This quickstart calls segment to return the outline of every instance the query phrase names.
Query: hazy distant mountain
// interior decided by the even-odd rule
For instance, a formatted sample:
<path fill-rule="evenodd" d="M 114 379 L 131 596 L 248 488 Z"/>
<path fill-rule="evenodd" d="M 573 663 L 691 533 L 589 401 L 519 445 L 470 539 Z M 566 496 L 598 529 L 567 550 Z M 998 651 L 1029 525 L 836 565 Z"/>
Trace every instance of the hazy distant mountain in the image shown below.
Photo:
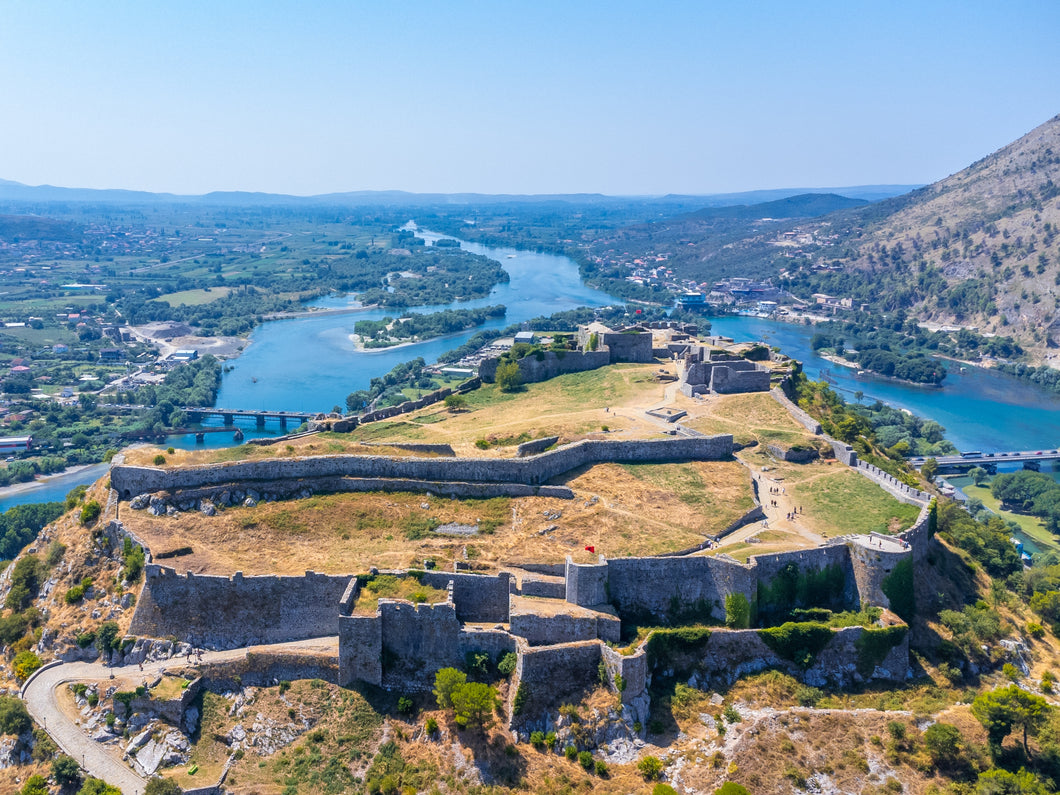
<path fill-rule="evenodd" d="M 863 206 L 869 203 L 865 200 L 829 193 L 806 193 L 781 199 L 748 205 L 722 206 L 713 206 L 686 215 L 681 219 L 696 220 L 706 220 L 720 218 L 745 219 L 749 220 L 767 218 L 780 219 L 817 217 L 840 210 Z"/>
<path fill-rule="evenodd" d="M 414 193 L 402 191 L 356 191 L 306 196 L 234 191 L 221 191 L 198 195 L 184 195 L 125 190 L 104 190 L 57 187 L 48 185 L 32 186 L 0 178 L 0 200 L 15 202 L 78 202 L 104 204 L 192 204 L 232 206 L 288 206 L 309 205 L 409 207 L 418 206 L 564 203 L 577 205 L 640 202 L 702 206 L 719 206 L 757 203 L 785 198 L 804 193 L 834 193 L 853 198 L 872 200 L 899 195 L 916 186 L 857 186 L 846 188 L 782 189 L 699 196 L 684 195 L 650 196 L 610 196 L 602 194 L 536 194 Z"/>

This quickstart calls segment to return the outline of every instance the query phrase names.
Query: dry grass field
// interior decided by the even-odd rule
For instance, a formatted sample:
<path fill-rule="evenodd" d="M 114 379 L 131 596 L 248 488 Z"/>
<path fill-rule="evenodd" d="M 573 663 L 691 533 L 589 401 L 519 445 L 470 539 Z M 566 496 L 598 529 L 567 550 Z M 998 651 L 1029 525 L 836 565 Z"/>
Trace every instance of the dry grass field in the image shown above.
<path fill-rule="evenodd" d="M 466 410 L 452 412 L 438 405 L 388 421 L 371 423 L 350 434 L 316 434 L 270 446 L 245 446 L 217 451 L 162 451 L 147 447 L 127 451 L 127 462 L 149 466 L 160 452 L 169 467 L 254 458 L 340 454 L 416 456 L 390 445 L 405 442 L 450 444 L 460 457 L 512 457 L 519 442 L 556 435 L 562 444 L 585 438 L 658 438 L 673 426 L 644 412 L 663 405 L 689 412 L 681 423 L 705 433 L 729 433 L 751 447 L 739 453 L 740 460 L 642 465 L 603 464 L 573 471 L 554 481 L 571 487 L 576 500 L 536 498 L 454 500 L 419 494 L 340 494 L 226 510 L 213 517 L 188 512 L 176 518 L 126 511 L 122 517 L 157 553 L 189 546 L 193 554 L 169 560 L 169 566 L 198 573 L 296 574 L 306 570 L 335 573 L 419 566 L 428 558 L 443 568 L 458 560 L 486 570 L 528 562 L 562 562 L 567 555 L 588 561 L 601 552 L 609 557 L 649 555 L 688 549 L 717 534 L 752 507 L 751 473 L 787 489 L 786 501 L 804 508 L 797 522 L 786 522 L 781 510 L 768 523 L 739 530 L 718 549 L 743 561 L 752 555 L 814 546 L 827 538 L 848 533 L 900 529 L 912 522 L 917 510 L 902 505 L 861 476 L 831 460 L 804 465 L 777 463 L 767 454 L 764 443 L 815 443 L 813 438 L 768 393 L 687 398 L 677 393 L 676 384 L 655 380 L 659 365 L 616 365 L 557 378 L 508 394 L 489 384 L 468 394 Z M 479 527 L 473 536 L 438 535 L 433 528 L 452 523 Z"/>
<path fill-rule="evenodd" d="M 385 568 L 420 567 L 427 558 L 446 569 L 457 559 L 490 569 L 527 561 L 562 562 L 568 554 L 586 562 L 594 557 L 583 548 L 588 545 L 609 556 L 646 555 L 692 547 L 729 524 L 752 506 L 748 470 L 732 460 L 643 467 L 606 464 L 572 472 L 566 482 L 577 494 L 575 501 L 538 497 L 459 500 L 421 494 L 381 493 L 319 495 L 307 499 L 229 508 L 210 518 L 193 511 L 176 517 L 155 517 L 146 512 L 122 511 L 122 520 L 157 553 L 191 546 L 192 554 L 160 561 L 179 570 L 198 573 L 299 574 L 306 570 L 330 573 L 356 573 L 374 566 Z M 438 535 L 433 528 L 448 524 L 479 526 L 477 535 Z"/>

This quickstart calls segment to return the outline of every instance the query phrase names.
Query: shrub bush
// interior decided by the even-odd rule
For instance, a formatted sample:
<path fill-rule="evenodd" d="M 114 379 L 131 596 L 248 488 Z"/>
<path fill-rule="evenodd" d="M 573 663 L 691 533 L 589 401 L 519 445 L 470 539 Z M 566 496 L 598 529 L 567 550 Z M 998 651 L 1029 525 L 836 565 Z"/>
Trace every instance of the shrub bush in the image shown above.
<path fill-rule="evenodd" d="M 80 523 L 83 525 L 88 525 L 97 520 L 102 511 L 102 507 L 98 501 L 94 500 L 89 500 L 82 508 L 80 514 Z"/>
<path fill-rule="evenodd" d="M 512 652 L 505 652 L 500 658 L 497 664 L 497 668 L 499 673 L 505 676 L 509 676 L 514 672 L 517 665 L 517 655 Z"/>
<path fill-rule="evenodd" d="M 564 748 L 564 754 L 565 758 L 572 761 L 576 758 L 578 753 L 576 747 L 572 745 L 569 745 Z"/>
<path fill-rule="evenodd" d="M 833 631 L 826 625 L 814 622 L 797 623 L 788 622 L 780 626 L 758 630 L 758 634 L 765 644 L 780 657 L 791 661 L 804 670 L 812 666 L 818 653 L 832 640 Z"/>
<path fill-rule="evenodd" d="M 156 454 L 153 459 L 153 464 L 156 466 L 161 466 L 165 464 L 166 460 L 165 456 L 161 454 Z"/>
<path fill-rule="evenodd" d="M 28 731 L 32 725 L 32 721 L 24 704 L 19 698 L 10 696 L 0 696 L 0 734 L 15 735 L 20 735 Z"/>
<path fill-rule="evenodd" d="M 578 755 L 579 764 L 588 771 L 593 769 L 594 760 L 590 751 L 581 751 Z"/>
<path fill-rule="evenodd" d="M 53 541 L 49 546 L 46 555 L 45 562 L 49 567 L 53 567 L 61 561 L 67 548 L 65 545 L 58 541 Z"/>
<path fill-rule="evenodd" d="M 637 764 L 638 771 L 643 775 L 646 780 L 652 780 L 657 779 L 661 772 L 663 766 L 661 760 L 654 756 L 649 755 L 641 759 Z"/>
<path fill-rule="evenodd" d="M 35 671 L 42 666 L 42 662 L 38 655 L 32 651 L 25 650 L 18 653 L 13 660 L 13 667 L 16 678 L 22 683 Z"/>
<path fill-rule="evenodd" d="M 81 772 L 78 763 L 72 758 L 64 754 L 61 754 L 52 761 L 52 775 L 58 784 L 63 787 L 72 787 L 77 785 L 81 780 Z"/>

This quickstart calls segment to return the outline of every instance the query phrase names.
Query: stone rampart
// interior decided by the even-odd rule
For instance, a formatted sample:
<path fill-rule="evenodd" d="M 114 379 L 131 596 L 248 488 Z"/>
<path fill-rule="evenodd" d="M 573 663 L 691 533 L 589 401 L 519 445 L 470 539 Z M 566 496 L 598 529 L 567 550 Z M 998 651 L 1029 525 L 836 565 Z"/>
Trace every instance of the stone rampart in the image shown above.
<path fill-rule="evenodd" d="M 559 440 L 559 436 L 554 436 L 534 440 L 520 444 L 516 450 L 516 457 L 524 457 L 541 453 L 556 444 Z"/>
<path fill-rule="evenodd" d="M 200 668 L 203 689 L 213 692 L 229 692 L 245 686 L 269 686 L 281 681 L 290 681 L 300 679 L 320 679 L 332 683 L 338 683 L 339 670 L 336 655 L 303 651 L 249 650 L 245 656 L 237 659 L 203 664 Z"/>
<path fill-rule="evenodd" d="M 801 424 L 811 433 L 815 435 L 819 435 L 823 432 L 820 423 L 803 410 L 793 403 L 783 391 L 782 387 L 778 386 L 769 391 L 774 399 L 788 410 L 795 420 Z"/>
<path fill-rule="evenodd" d="M 937 519 L 937 502 L 933 499 L 922 507 L 916 520 L 911 527 L 899 535 L 900 539 L 906 542 L 911 548 L 914 561 L 921 562 L 927 557 L 930 539 L 935 532 Z"/>
<path fill-rule="evenodd" d="M 778 444 L 767 444 L 766 447 L 770 454 L 779 460 L 794 463 L 807 463 L 819 458 L 819 453 L 816 448 L 810 447 L 794 448 L 784 447 Z"/>
<path fill-rule="evenodd" d="M 597 564 L 575 564 L 569 555 L 566 560 L 565 579 L 565 592 L 567 601 L 580 606 L 587 607 L 603 604 L 609 601 L 609 597 L 607 584 L 609 567 L 602 554 Z"/>
<path fill-rule="evenodd" d="M 930 501 L 931 495 L 907 484 L 875 466 L 859 459 L 856 464 L 858 471 L 874 482 L 901 502 L 912 505 L 924 506 Z"/>
<path fill-rule="evenodd" d="M 911 550 L 902 548 L 895 549 L 894 539 L 889 537 L 883 540 L 876 541 L 870 536 L 858 541 L 849 542 L 849 547 L 854 576 L 862 603 L 891 608 L 890 602 L 883 590 L 883 583 L 892 572 L 897 564 L 911 556 Z"/>
<path fill-rule="evenodd" d="M 460 625 L 455 608 L 451 603 L 417 604 L 402 600 L 379 599 L 379 606 L 382 628 L 383 683 L 392 685 L 401 682 L 419 683 L 420 688 L 430 686 L 434 671 L 444 667 L 457 667 L 463 664 L 459 643 Z"/>
<path fill-rule="evenodd" d="M 653 620 L 662 623 L 676 623 L 688 618 L 725 620 L 724 601 L 729 593 L 741 593 L 754 604 L 756 582 L 753 566 L 747 566 L 713 557 L 669 558 L 616 558 L 602 565 L 597 576 L 604 580 L 609 599 L 621 617 L 633 620 Z M 568 577 L 568 601 L 574 601 L 579 592 L 571 590 L 571 581 Z"/>
<path fill-rule="evenodd" d="M 520 459 L 430 458 L 337 455 L 212 464 L 196 467 L 156 467 L 116 465 L 111 468 L 111 484 L 125 500 L 142 493 L 188 490 L 233 483 L 252 484 L 303 479 L 349 478 L 422 480 L 443 482 L 540 484 L 578 467 L 607 462 L 657 462 L 681 460 L 716 460 L 732 455 L 732 435 L 639 440 L 584 440 L 533 456 Z"/>
<path fill-rule="evenodd" d="M 490 483 L 371 478 L 335 477 L 324 477 L 289 480 L 257 481 L 251 484 L 262 499 L 271 500 L 305 497 L 313 493 L 407 492 L 436 494 L 452 498 L 467 499 L 486 499 L 496 497 L 516 497 L 537 496 L 561 499 L 574 499 L 574 492 L 567 486 L 531 486 L 518 483 Z M 170 498 L 162 500 L 163 507 L 171 505 L 179 510 L 188 511 L 201 509 L 203 499 L 218 504 L 231 505 L 233 498 L 242 492 L 237 482 L 190 489 L 180 489 L 168 493 Z"/>
<path fill-rule="evenodd" d="M 346 686 L 359 681 L 380 687 L 383 681 L 382 660 L 383 645 L 382 640 L 382 616 L 378 614 L 367 616 L 362 615 L 340 616 L 338 620 L 339 642 L 339 685 Z"/>
<path fill-rule="evenodd" d="M 258 576 L 244 577 L 240 571 L 229 577 L 177 574 L 173 569 L 148 563 L 145 567 L 145 581 L 129 629 L 130 634 L 157 637 L 175 636 L 204 648 L 223 649 L 327 636 L 336 634 L 338 605 L 349 582 L 349 576 L 332 576 L 307 572 L 302 577 Z"/>
<path fill-rule="evenodd" d="M 618 618 L 604 614 L 592 615 L 573 615 L 562 613 L 551 615 L 517 611 L 511 614 L 510 629 L 511 634 L 524 638 L 530 646 L 549 645 L 579 641 L 600 639 L 606 642 L 619 642 L 621 633 L 621 626 Z"/>
<path fill-rule="evenodd" d="M 748 364 L 752 364 L 752 369 L 738 368 L 728 364 L 718 365 L 714 367 L 711 379 L 711 391 L 721 394 L 743 393 L 769 390 L 770 384 L 770 371 L 765 368 L 758 368 L 748 361 Z"/>
<path fill-rule="evenodd" d="M 452 598 L 433 604 L 414 604 L 406 600 L 380 599 L 375 615 L 338 616 L 339 640 L 338 681 L 344 686 L 360 681 L 388 688 L 409 691 L 431 689 L 435 671 L 445 667 L 463 667 L 468 652 L 486 652 L 495 661 L 503 653 L 516 650 L 516 639 L 505 630 L 460 624 Z"/>
<path fill-rule="evenodd" d="M 566 585 L 563 579 L 540 579 L 523 576 L 517 591 L 519 595 L 536 597 L 566 599 Z"/>
<path fill-rule="evenodd" d="M 610 602 L 624 620 L 686 623 L 691 620 L 725 620 L 725 597 L 735 593 L 742 594 L 751 605 L 758 604 L 759 589 L 771 587 L 778 575 L 790 565 L 801 575 L 834 566 L 842 573 L 842 591 L 833 594 L 835 609 L 857 608 L 861 603 L 880 604 L 878 584 L 863 576 L 859 578 L 851 553 L 852 542 L 831 544 L 813 549 L 754 556 L 745 564 L 721 557 L 676 557 L 618 558 L 587 565 L 568 562 L 566 570 L 566 600 L 585 608 Z"/>
<path fill-rule="evenodd" d="M 618 689 L 623 704 L 629 704 L 639 699 L 646 692 L 648 681 L 647 656 L 644 649 L 640 648 L 630 655 L 624 655 L 605 645 L 601 647 L 602 658 L 607 668 L 611 683 Z M 618 676 L 622 677 L 622 688 L 618 688 Z"/>
<path fill-rule="evenodd" d="M 520 715 L 513 717 L 513 724 L 519 725 L 539 719 L 542 712 L 593 687 L 598 680 L 598 669 L 602 653 L 602 645 L 598 640 L 578 642 L 538 647 L 519 644 L 516 679 L 520 688 L 525 688 L 526 700 Z"/>
<path fill-rule="evenodd" d="M 450 444 L 402 443 L 381 443 L 363 442 L 362 445 L 370 447 L 387 447 L 412 452 L 437 455 L 448 457 L 455 457 L 455 453 Z"/>
<path fill-rule="evenodd" d="M 542 351 L 539 355 L 532 354 L 517 360 L 522 383 L 535 383 L 548 380 L 567 373 L 591 371 L 608 365 L 613 362 L 607 350 L 596 351 L 569 351 L 560 353 L 552 351 Z M 492 357 L 484 360 L 479 367 L 479 374 L 484 382 L 491 383 L 495 381 L 496 371 L 501 359 Z"/>
<path fill-rule="evenodd" d="M 404 402 L 395 406 L 391 406 L 365 413 L 357 419 L 360 424 L 377 421 L 412 412 L 441 401 L 453 393 L 451 388 L 446 387 L 423 396 L 416 400 Z"/>
<path fill-rule="evenodd" d="M 801 550 L 754 556 L 752 560 L 758 588 L 770 587 L 781 572 L 790 565 L 800 572 L 818 572 L 829 567 L 838 567 L 844 576 L 843 592 L 830 594 L 834 601 L 835 609 L 858 609 L 861 601 L 850 557 L 849 544 L 836 544 L 823 546 L 813 549 Z"/>
<path fill-rule="evenodd" d="M 422 583 L 435 588 L 444 589 L 452 582 L 452 598 L 455 608 L 456 618 L 462 622 L 507 623 L 509 619 L 509 596 L 511 588 L 511 573 L 504 572 L 494 575 L 428 571 L 417 575 Z"/>

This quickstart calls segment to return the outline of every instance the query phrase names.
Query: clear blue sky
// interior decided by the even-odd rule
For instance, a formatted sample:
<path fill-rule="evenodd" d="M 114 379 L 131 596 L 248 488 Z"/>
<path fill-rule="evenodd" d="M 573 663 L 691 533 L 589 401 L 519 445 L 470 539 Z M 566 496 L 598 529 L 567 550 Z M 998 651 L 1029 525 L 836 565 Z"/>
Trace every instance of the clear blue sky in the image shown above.
<path fill-rule="evenodd" d="M 305 194 L 364 189 L 499 193 L 601 192 L 615 194 L 708 193 L 762 188 L 929 182 L 952 173 L 1060 113 L 1060 3 L 1052 1 L 960 2 L 550 2 L 265 2 L 40 2 L 0 4 L 0 177 L 27 183 L 197 193 L 213 190 L 252 190 Z"/>

